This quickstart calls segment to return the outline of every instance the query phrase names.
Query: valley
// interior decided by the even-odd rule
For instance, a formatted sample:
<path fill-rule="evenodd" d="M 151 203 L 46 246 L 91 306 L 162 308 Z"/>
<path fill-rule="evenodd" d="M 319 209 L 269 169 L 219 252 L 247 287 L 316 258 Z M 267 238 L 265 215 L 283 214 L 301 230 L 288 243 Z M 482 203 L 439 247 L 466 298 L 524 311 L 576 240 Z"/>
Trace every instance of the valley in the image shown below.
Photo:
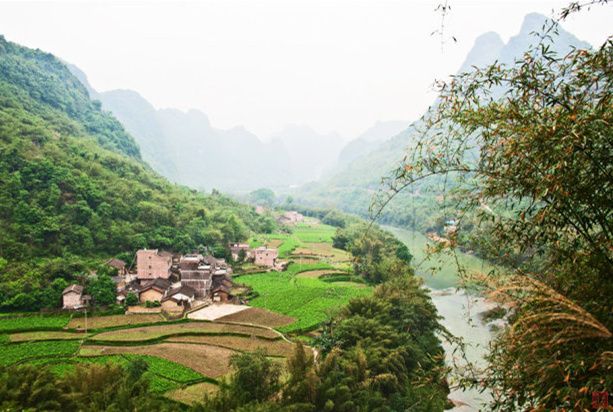
<path fill-rule="evenodd" d="M 123 7 L 51 1 L 60 11 L 51 19 L 18 3 L 0 4 L 0 72 L 0 411 L 370 412 L 609 410 L 613 375 L 612 271 L 613 267 L 613 109 L 613 37 L 603 37 L 608 1 L 569 4 L 548 17 L 516 4 L 477 7 L 438 5 L 440 28 L 429 35 L 440 39 L 440 57 L 421 45 L 428 14 L 396 1 L 380 7 L 370 0 L 352 8 L 337 2 L 294 9 L 281 2 L 202 2 L 139 2 Z M 96 14 L 116 23 L 138 11 L 138 17 L 97 30 Z M 16 27 L 3 11 L 29 17 Z M 446 17 L 463 16 L 462 34 Z M 585 25 L 592 8 L 606 12 Z M 438 76 L 429 92 L 420 91 L 431 76 Z M 24 41 L 45 29 L 44 39 Z M 69 27 L 70 37 L 56 35 Z"/>

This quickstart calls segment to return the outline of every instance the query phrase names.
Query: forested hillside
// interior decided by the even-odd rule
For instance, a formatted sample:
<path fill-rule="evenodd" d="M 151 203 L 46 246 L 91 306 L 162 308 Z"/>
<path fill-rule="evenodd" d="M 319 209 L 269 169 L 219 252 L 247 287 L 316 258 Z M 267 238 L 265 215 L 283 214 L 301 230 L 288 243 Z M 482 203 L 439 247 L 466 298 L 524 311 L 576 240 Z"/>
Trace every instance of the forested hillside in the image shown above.
<path fill-rule="evenodd" d="M 275 223 L 259 216 L 251 209 L 216 193 L 209 197 L 172 184 L 152 171 L 140 158 L 138 146 L 116 119 L 101 110 L 100 105 L 90 100 L 85 88 L 58 59 L 49 54 L 19 46 L 0 37 L 0 233 L 0 300 L 5 308 L 27 308 L 19 303 L 24 291 L 36 291 L 56 277 L 72 278 L 87 266 L 87 258 L 112 256 L 144 247 L 189 251 L 201 246 L 220 248 L 230 241 L 245 237 L 251 230 L 268 231 Z M 27 301 L 38 301 L 30 293 Z"/>

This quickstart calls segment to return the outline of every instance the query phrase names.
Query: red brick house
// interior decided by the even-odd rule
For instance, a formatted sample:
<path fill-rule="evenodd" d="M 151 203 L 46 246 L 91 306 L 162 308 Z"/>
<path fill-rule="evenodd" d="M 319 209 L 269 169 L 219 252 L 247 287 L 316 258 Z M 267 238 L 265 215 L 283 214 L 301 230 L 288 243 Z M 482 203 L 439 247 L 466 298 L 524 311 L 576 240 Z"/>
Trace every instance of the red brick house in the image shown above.
<path fill-rule="evenodd" d="M 165 252 L 160 252 L 156 249 L 143 249 L 136 252 L 137 273 L 137 278 L 139 281 L 148 280 L 152 280 L 157 278 L 168 279 L 171 273 L 170 269 L 173 263 L 172 254 Z"/>

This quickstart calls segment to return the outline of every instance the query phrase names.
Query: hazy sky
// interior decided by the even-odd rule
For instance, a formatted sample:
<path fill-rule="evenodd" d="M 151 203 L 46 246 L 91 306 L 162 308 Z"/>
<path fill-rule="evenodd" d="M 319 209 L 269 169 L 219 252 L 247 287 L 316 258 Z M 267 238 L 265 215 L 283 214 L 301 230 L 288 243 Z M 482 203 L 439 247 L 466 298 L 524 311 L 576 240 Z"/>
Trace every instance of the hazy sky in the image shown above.
<path fill-rule="evenodd" d="M 534 11 L 549 15 L 569 1 L 449 1 L 452 9 L 446 20 L 445 37 L 456 36 L 458 43 L 447 41 L 441 49 L 441 37 L 431 34 L 441 24 L 441 16 L 433 10 L 440 1 L 361 1 L 222 0 L 213 1 L 33 2 L 0 2 L 0 32 L 9 40 L 50 52 L 78 66 L 86 72 L 93 87 L 100 91 L 120 88 L 136 90 L 157 107 L 196 108 L 206 112 L 215 127 L 226 128 L 241 125 L 265 138 L 288 124 L 307 124 L 321 132 L 337 131 L 345 138 L 354 137 L 378 120 L 410 120 L 418 118 L 433 98 L 429 88 L 433 81 L 457 70 L 477 36 L 488 31 L 497 31 L 505 41 L 519 30 L 524 15 Z M 568 20 L 563 26 L 581 39 L 599 45 L 610 32 L 613 6 L 600 6 Z"/>

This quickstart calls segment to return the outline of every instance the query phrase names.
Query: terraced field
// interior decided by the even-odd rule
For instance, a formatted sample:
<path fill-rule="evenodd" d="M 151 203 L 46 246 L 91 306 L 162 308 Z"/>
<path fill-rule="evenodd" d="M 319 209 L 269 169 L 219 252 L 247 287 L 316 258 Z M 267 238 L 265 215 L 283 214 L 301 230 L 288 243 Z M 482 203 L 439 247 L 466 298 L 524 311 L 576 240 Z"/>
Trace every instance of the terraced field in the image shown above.
<path fill-rule="evenodd" d="M 86 325 L 86 321 L 88 330 L 95 329 L 99 329 L 124 326 L 150 324 L 163 322 L 166 320 L 159 314 L 131 314 L 129 315 L 118 315 L 106 316 L 88 317 L 87 321 L 84 317 L 72 318 L 68 324 L 68 328 L 73 329 L 83 329 Z"/>
<path fill-rule="evenodd" d="M 230 371 L 229 362 L 231 356 L 237 352 L 225 348 L 214 346 L 201 344 L 179 343 L 159 343 L 161 344 L 133 346 L 114 346 L 88 345 L 83 347 L 89 354 L 96 353 L 103 355 L 131 354 L 146 355 L 164 359 L 192 369 L 205 376 L 213 378 L 217 378 L 226 374 Z"/>
<path fill-rule="evenodd" d="M 181 335 L 189 335 L 224 334 L 243 336 L 255 336 L 272 339 L 276 339 L 279 335 L 273 331 L 265 328 L 242 325 L 227 324 L 212 322 L 186 322 L 177 324 L 148 326 L 100 333 L 91 338 L 92 342 L 98 341 L 111 342 L 129 342 L 150 341 L 167 337 Z"/>
<path fill-rule="evenodd" d="M 203 394 L 208 393 L 208 394 L 213 393 L 218 389 L 217 385 L 207 382 L 203 382 L 183 387 L 170 391 L 165 395 L 169 398 L 180 402 L 186 404 L 191 405 L 202 400 Z"/>
<path fill-rule="evenodd" d="M 294 323 L 278 328 L 284 332 L 294 332 L 307 331 L 316 327 L 327 318 L 327 313 L 330 309 L 343 306 L 355 297 L 371 294 L 371 288 L 349 282 L 343 284 L 329 283 L 318 278 L 298 277 L 299 273 L 317 270 L 336 270 L 328 264 L 319 263 L 301 265 L 291 264 L 286 272 L 272 272 L 241 276 L 238 281 L 251 287 L 258 293 L 257 297 L 248 303 L 253 306 L 284 314 L 296 319 Z"/>
<path fill-rule="evenodd" d="M 370 287 L 354 282 L 348 269 L 350 262 L 348 253 L 332 248 L 331 241 L 335 228 L 310 222 L 293 227 L 293 232 L 259 236 L 249 241 L 254 245 L 265 243 L 279 248 L 281 257 L 295 260 L 285 272 L 269 272 L 238 276 L 235 281 L 246 289 L 251 288 L 250 308 L 213 321 L 198 321 L 188 320 L 168 321 L 158 314 L 137 314 L 87 317 L 62 315 L 0 314 L 0 366 L 27 363 L 47 367 L 55 374 L 71 373 L 79 364 L 111 362 L 126 366 L 132 359 L 143 359 L 148 365 L 147 376 L 154 391 L 186 404 L 201 400 L 203 393 L 217 390 L 218 380 L 230 372 L 229 363 L 231 357 L 237 353 L 264 350 L 277 362 L 283 362 L 294 351 L 294 345 L 279 333 L 292 333 L 291 340 L 305 338 L 300 335 L 316 329 L 326 318 L 329 311 L 342 306 L 354 297 L 371 293 Z"/>
<path fill-rule="evenodd" d="M 288 325 L 294 322 L 294 318 L 270 311 L 265 309 L 252 307 L 246 310 L 222 317 L 217 320 L 221 322 L 233 322 L 260 325 L 275 328 Z"/>
<path fill-rule="evenodd" d="M 40 341 L 51 340 L 77 340 L 86 338 L 88 335 L 81 333 L 58 331 L 35 331 L 33 332 L 26 332 L 14 333 L 9 335 L 9 341 L 12 342 Z"/>
<path fill-rule="evenodd" d="M 270 356 L 278 356 L 287 357 L 291 355 L 294 349 L 294 345 L 282 339 L 272 340 L 268 340 L 255 337 L 218 336 L 181 336 L 179 337 L 169 338 L 167 342 L 194 343 L 203 344 L 222 347 L 238 351 L 251 352 L 258 350 L 262 350 Z"/>

